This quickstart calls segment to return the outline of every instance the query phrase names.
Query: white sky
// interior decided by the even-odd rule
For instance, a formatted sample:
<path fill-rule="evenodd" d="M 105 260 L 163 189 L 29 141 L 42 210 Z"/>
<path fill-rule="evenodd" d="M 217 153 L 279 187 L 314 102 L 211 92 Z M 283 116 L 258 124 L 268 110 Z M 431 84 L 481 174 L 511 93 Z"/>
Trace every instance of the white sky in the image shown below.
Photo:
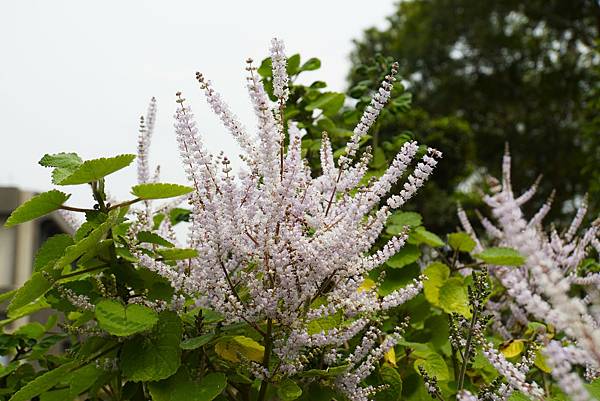
<path fill-rule="evenodd" d="M 361 37 L 363 29 L 372 26 L 386 27 L 385 17 L 393 12 L 395 0 L 340 0 L 172 1 L 158 0 L 64 1 L 0 0 L 0 186 L 14 186 L 37 191 L 51 189 L 49 171 L 36 164 L 44 153 L 76 152 L 86 159 L 135 152 L 139 117 L 145 110 L 150 96 L 158 99 L 158 118 L 151 151 L 151 164 L 161 164 L 163 182 L 185 183 L 177 153 L 172 125 L 175 92 L 181 90 L 190 101 L 207 147 L 213 152 L 224 151 L 232 157 L 239 152 L 233 141 L 209 110 L 194 78 L 194 71 L 203 71 L 249 129 L 255 126 L 245 88 L 244 60 L 249 56 L 260 62 L 267 54 L 270 40 L 274 35 L 285 40 L 288 54 L 300 53 L 304 60 L 314 56 L 322 59 L 322 69 L 310 74 L 312 78 L 326 81 L 332 90 L 344 90 L 352 39 Z M 135 165 L 108 178 L 108 190 L 122 200 L 127 197 L 128 188 L 135 183 Z M 87 191 L 66 187 L 67 192 L 73 192 L 72 204 L 87 205 Z"/>

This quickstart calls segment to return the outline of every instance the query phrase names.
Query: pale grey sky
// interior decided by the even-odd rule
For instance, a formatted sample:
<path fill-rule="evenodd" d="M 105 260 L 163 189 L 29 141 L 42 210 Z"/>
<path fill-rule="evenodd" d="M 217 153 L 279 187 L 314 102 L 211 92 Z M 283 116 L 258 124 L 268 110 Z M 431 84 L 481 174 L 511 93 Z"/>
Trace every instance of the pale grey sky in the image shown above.
<path fill-rule="evenodd" d="M 333 90 L 343 90 L 349 65 L 348 57 L 352 39 L 360 37 L 363 29 L 375 25 L 383 28 L 387 24 L 385 17 L 393 12 L 395 0 L 391 0 L 211 1 L 121 0 L 99 1 L 25 0 L 13 1 L 1 0 L 0 6 L 0 134 L 2 150 L 0 160 L 0 186 L 12 185 L 37 191 L 51 189 L 49 171 L 36 164 L 44 153 L 77 152 L 85 159 L 127 153 L 135 153 L 139 115 L 145 112 L 149 98 L 154 95 L 158 101 L 158 118 L 151 151 L 151 164 L 161 164 L 163 182 L 184 182 L 172 127 L 175 91 L 181 90 L 191 102 L 207 147 L 214 152 L 223 150 L 232 156 L 238 153 L 233 141 L 209 110 L 194 79 L 194 71 L 202 71 L 214 84 L 249 129 L 255 126 L 245 88 L 244 60 L 249 56 L 259 61 L 266 56 L 270 40 L 274 35 L 285 40 L 288 54 L 301 53 L 304 58 L 319 57 L 323 67 L 312 75 L 316 79 L 325 80 Z M 135 166 L 109 177 L 108 189 L 120 199 L 127 198 L 128 187 L 135 183 Z M 66 187 L 74 196 L 71 203 L 82 205 L 87 199 L 87 191 Z"/>

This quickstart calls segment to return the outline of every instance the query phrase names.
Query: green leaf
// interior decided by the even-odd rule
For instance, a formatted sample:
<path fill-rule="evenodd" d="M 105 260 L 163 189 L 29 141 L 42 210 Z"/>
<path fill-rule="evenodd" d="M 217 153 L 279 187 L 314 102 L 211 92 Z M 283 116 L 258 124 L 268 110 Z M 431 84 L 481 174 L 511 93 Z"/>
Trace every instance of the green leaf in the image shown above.
<path fill-rule="evenodd" d="M 341 312 L 337 312 L 337 313 L 319 317 L 307 323 L 307 334 L 312 335 L 317 334 L 322 332 L 326 332 L 341 325 L 343 320 Z"/>
<path fill-rule="evenodd" d="M 309 103 L 306 107 L 306 111 L 311 111 L 317 109 L 322 110 L 324 114 L 328 116 L 335 115 L 344 104 L 345 96 L 343 93 L 331 92 L 324 92 L 315 100 Z"/>
<path fill-rule="evenodd" d="M 104 370 L 96 365 L 96 363 L 91 363 L 87 365 L 74 371 L 71 375 L 69 383 L 69 390 L 70 396 L 74 398 L 85 391 L 89 389 L 98 379 L 103 372 L 104 374 Z"/>
<path fill-rule="evenodd" d="M 139 332 L 151 329 L 158 322 L 158 316 L 155 311 L 143 305 L 131 304 L 124 307 L 120 302 L 107 299 L 99 301 L 95 308 L 95 315 L 101 328 L 114 335 L 119 336 L 129 336 Z"/>
<path fill-rule="evenodd" d="M 193 350 L 201 347 L 207 344 L 215 337 L 215 333 L 204 334 L 204 335 L 192 338 L 182 341 L 180 345 L 182 349 L 189 350 Z"/>
<path fill-rule="evenodd" d="M 74 244 L 72 237 L 67 234 L 59 234 L 51 237 L 42 245 L 36 254 L 33 267 L 35 272 L 41 269 L 51 262 L 55 261 L 63 255 L 66 248 Z"/>
<path fill-rule="evenodd" d="M 71 394 L 69 389 L 68 388 L 66 389 L 62 389 L 49 391 L 44 393 L 40 395 L 40 401 L 66 401 L 64 400 L 72 399 Z"/>
<path fill-rule="evenodd" d="M 285 379 L 277 385 L 277 394 L 279 398 L 283 401 L 292 401 L 298 398 L 302 395 L 302 389 L 290 378 Z"/>
<path fill-rule="evenodd" d="M 500 349 L 501 353 L 507 358 L 513 358 L 521 354 L 525 349 L 524 340 L 520 339 L 515 339 L 510 341 L 504 345 Z"/>
<path fill-rule="evenodd" d="M 468 318 L 472 316 L 471 315 L 468 299 L 468 294 L 466 286 L 464 285 L 462 277 L 455 277 L 448 278 L 439 290 L 439 304 L 444 311 L 448 313 L 456 312 Z"/>
<path fill-rule="evenodd" d="M 600 399 L 600 379 L 595 379 L 590 383 L 585 385 L 586 388 L 592 397 L 596 399 Z"/>
<path fill-rule="evenodd" d="M 495 265 L 512 266 L 517 266 L 521 265 L 525 263 L 525 257 L 515 250 L 511 248 L 501 247 L 492 247 L 485 250 L 478 254 L 472 255 L 475 257 L 482 260 L 486 263 Z"/>
<path fill-rule="evenodd" d="M 150 335 L 137 336 L 124 344 L 121 353 L 121 365 L 124 375 L 133 381 L 155 381 L 164 379 L 174 374 L 178 369 L 181 363 L 180 357 L 181 353 L 180 344 L 183 330 L 181 322 L 176 313 L 168 311 L 160 313 L 158 323 Z"/>
<path fill-rule="evenodd" d="M 293 76 L 291 75 L 296 75 L 299 71 L 299 69 L 301 58 L 299 54 L 294 54 L 287 59 L 287 66 L 286 68 L 288 75 Z"/>
<path fill-rule="evenodd" d="M 299 72 L 300 71 L 310 71 L 319 69 L 321 66 L 321 61 L 317 58 L 311 58 L 301 65 Z"/>
<path fill-rule="evenodd" d="M 476 245 L 475 241 L 466 233 L 462 232 L 457 232 L 459 233 L 454 233 L 448 234 L 448 243 L 452 249 L 463 252 L 469 252 L 473 250 Z"/>
<path fill-rule="evenodd" d="M 45 167 L 72 168 L 77 167 L 83 163 L 83 160 L 75 153 L 60 153 L 56 154 L 45 154 L 39 162 L 39 164 Z"/>
<path fill-rule="evenodd" d="M 509 398 L 507 399 L 510 401 L 530 401 L 530 397 L 529 397 L 521 392 L 513 392 Z"/>
<path fill-rule="evenodd" d="M 257 70 L 257 73 L 263 78 L 271 77 L 272 75 L 272 61 L 270 57 L 264 59 L 263 60 Z"/>
<path fill-rule="evenodd" d="M 175 184 L 161 183 L 146 183 L 134 186 L 131 191 L 133 195 L 145 200 L 154 199 L 160 199 L 181 196 L 193 191 L 192 187 Z"/>
<path fill-rule="evenodd" d="M 234 336 L 230 337 L 225 337 L 219 340 L 215 345 L 215 352 L 223 359 L 233 362 L 240 362 L 240 355 L 249 360 L 257 362 L 262 362 L 264 355 L 265 348 L 253 339 L 243 336 Z"/>
<path fill-rule="evenodd" d="M 428 350 L 423 352 L 415 351 L 415 355 L 419 358 L 415 360 L 414 365 L 415 370 L 418 372 L 418 367 L 421 366 L 424 368 L 428 375 L 436 377 L 439 381 L 448 381 L 450 378 L 449 370 L 447 365 L 443 357 L 439 354 L 431 350 Z"/>
<path fill-rule="evenodd" d="M 8 307 L 8 314 L 10 316 L 20 308 L 34 301 L 46 293 L 52 286 L 52 282 L 41 272 L 35 272 L 28 281 L 23 284 L 23 286 L 18 289 L 11 301 Z"/>
<path fill-rule="evenodd" d="M 192 380 L 184 368 L 180 368 L 178 372 L 170 378 L 156 382 L 151 382 L 147 384 L 153 401 L 210 401 L 216 398 L 225 388 L 227 384 L 226 376 L 222 373 L 211 373 L 202 378 L 199 383 Z"/>
<path fill-rule="evenodd" d="M 84 161 L 75 153 L 60 153 L 52 155 L 46 154 L 39 162 L 40 165 L 47 167 L 55 167 L 52 173 L 52 181 L 55 185 L 73 173 Z"/>
<path fill-rule="evenodd" d="M 124 154 L 109 158 L 103 158 L 88 160 L 84 162 L 71 172 L 72 173 L 55 184 L 62 185 L 72 185 L 83 184 L 99 180 L 129 165 L 135 159 L 135 155 L 129 154 Z"/>
<path fill-rule="evenodd" d="M 107 220 L 89 233 L 86 237 L 74 244 L 66 248 L 64 254 L 55 263 L 53 269 L 59 270 L 70 264 L 100 242 L 109 230 L 115 225 L 118 218 L 118 210 L 114 210 L 109 213 Z"/>
<path fill-rule="evenodd" d="M 423 288 L 425 297 L 429 303 L 436 306 L 440 306 L 440 289 L 443 285 L 450 275 L 450 268 L 444 264 L 439 262 L 434 262 L 426 267 L 422 273 L 428 278 L 423 283 Z"/>
<path fill-rule="evenodd" d="M 0 328 L 20 318 L 50 307 L 49 303 L 48 303 L 44 297 L 39 297 L 35 302 L 29 303 L 8 313 L 9 318 L 4 320 L 0 321 Z"/>
<path fill-rule="evenodd" d="M 386 264 L 393 268 L 401 268 L 417 261 L 421 255 L 421 252 L 417 246 L 410 244 L 406 244 L 401 250 L 389 259 L 387 260 Z"/>
<path fill-rule="evenodd" d="M 378 372 L 380 377 L 383 382 L 387 387 L 382 390 L 375 395 L 375 401 L 400 401 L 402 392 L 402 379 L 400 375 L 397 370 L 387 364 L 385 364 L 380 367 Z"/>
<path fill-rule="evenodd" d="M 18 328 L 13 334 L 16 335 L 24 336 L 31 339 L 37 339 L 43 336 L 46 330 L 44 326 L 38 322 L 33 322 L 24 325 Z"/>
<path fill-rule="evenodd" d="M 193 258 L 198 256 L 197 250 L 189 248 L 169 248 L 167 249 L 161 249 L 157 250 L 157 253 L 162 256 L 163 260 L 183 260 Z"/>
<path fill-rule="evenodd" d="M 33 380 L 29 382 L 15 393 L 8 401 L 28 401 L 50 389 L 63 380 L 67 374 L 77 366 L 76 362 L 70 362 L 64 364 L 37 377 Z"/>
<path fill-rule="evenodd" d="M 9 362 L 6 366 L 2 365 L 0 365 L 0 379 L 1 379 L 6 376 L 7 376 L 17 369 L 20 365 L 20 361 L 11 361 L 13 362 Z"/>
<path fill-rule="evenodd" d="M 4 292 L 0 294 L 0 304 L 8 300 L 12 299 L 12 297 L 16 294 L 17 290 L 18 289 L 12 289 L 14 290 Z"/>
<path fill-rule="evenodd" d="M 149 243 L 158 245 L 171 248 L 175 245 L 159 235 L 148 231 L 141 231 L 137 234 L 137 238 L 140 243 Z"/>
<path fill-rule="evenodd" d="M 33 197 L 14 210 L 5 223 L 5 227 L 10 227 L 45 215 L 51 212 L 59 209 L 71 196 L 57 190 L 51 190 L 40 194 Z"/>
<path fill-rule="evenodd" d="M 445 245 L 444 241 L 440 237 L 433 233 L 428 231 L 422 227 L 418 227 L 410 234 L 411 238 L 417 241 L 417 243 L 423 243 L 432 247 L 441 247 Z"/>
<path fill-rule="evenodd" d="M 395 212 L 389 217 L 388 222 L 393 225 L 404 226 L 416 227 L 422 225 L 422 218 L 420 214 L 415 212 Z"/>

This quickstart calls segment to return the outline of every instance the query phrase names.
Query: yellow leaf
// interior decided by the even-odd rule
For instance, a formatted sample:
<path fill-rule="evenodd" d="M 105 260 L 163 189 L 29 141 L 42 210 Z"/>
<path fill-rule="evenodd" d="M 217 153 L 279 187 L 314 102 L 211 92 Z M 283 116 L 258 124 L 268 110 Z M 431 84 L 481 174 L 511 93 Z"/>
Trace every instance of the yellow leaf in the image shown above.
<path fill-rule="evenodd" d="M 357 290 L 359 293 L 362 292 L 367 291 L 374 288 L 376 284 L 372 279 L 368 278 L 366 278 L 361 284 L 358 288 Z"/>
<path fill-rule="evenodd" d="M 215 344 L 215 352 L 223 359 L 233 362 L 240 362 L 240 356 L 245 357 L 243 358 L 257 362 L 262 362 L 263 360 L 265 348 L 253 339 L 243 336 L 234 336 L 232 337 L 228 337 L 221 340 Z"/>
<path fill-rule="evenodd" d="M 522 340 L 512 340 L 506 345 L 501 347 L 501 351 L 506 358 L 512 358 L 517 356 L 521 354 L 524 350 L 524 341 Z"/>
<path fill-rule="evenodd" d="M 384 361 L 395 367 L 397 366 L 396 361 L 396 359 L 395 350 L 393 346 L 392 348 L 384 354 Z"/>
<path fill-rule="evenodd" d="M 538 350 L 535 356 L 534 365 L 537 367 L 542 371 L 546 373 L 551 373 L 552 369 L 546 363 L 544 355 Z"/>

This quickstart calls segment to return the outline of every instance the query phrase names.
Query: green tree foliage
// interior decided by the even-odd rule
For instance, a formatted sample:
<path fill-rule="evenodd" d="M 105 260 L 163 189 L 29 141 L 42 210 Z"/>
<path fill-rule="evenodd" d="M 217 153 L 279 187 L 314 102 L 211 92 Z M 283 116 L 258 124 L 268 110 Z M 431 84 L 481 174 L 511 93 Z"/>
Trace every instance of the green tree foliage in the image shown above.
<path fill-rule="evenodd" d="M 383 54 L 400 62 L 400 72 L 413 96 L 414 111 L 378 128 L 381 141 L 392 141 L 400 129 L 413 129 L 429 146 L 438 146 L 447 156 L 465 158 L 465 154 L 451 153 L 448 149 L 460 149 L 471 141 L 476 151 L 476 164 L 495 174 L 498 166 L 498 152 L 508 141 L 521 169 L 513 173 L 516 186 L 525 187 L 535 180 L 536 171 L 545 171 L 542 193 L 548 195 L 552 189 L 557 189 L 557 214 L 572 210 L 569 203 L 588 190 L 592 191 L 592 209 L 598 210 L 600 187 L 598 183 L 598 129 L 588 124 L 598 106 L 588 105 L 590 88 L 597 82 L 600 59 L 594 50 L 600 22 L 600 6 L 594 0 L 504 1 L 451 0 L 400 1 L 396 12 L 389 19 L 389 27 L 382 30 L 371 27 L 357 43 L 352 58 L 355 66 L 349 77 L 352 88 L 359 87 L 371 78 L 368 67 Z M 446 159 L 440 166 L 436 179 L 454 186 L 466 171 L 453 160 Z M 420 197 L 430 199 L 422 208 L 427 217 L 435 206 L 427 203 L 439 201 L 425 192 Z M 439 124 L 445 124 L 445 129 L 435 128 Z"/>

